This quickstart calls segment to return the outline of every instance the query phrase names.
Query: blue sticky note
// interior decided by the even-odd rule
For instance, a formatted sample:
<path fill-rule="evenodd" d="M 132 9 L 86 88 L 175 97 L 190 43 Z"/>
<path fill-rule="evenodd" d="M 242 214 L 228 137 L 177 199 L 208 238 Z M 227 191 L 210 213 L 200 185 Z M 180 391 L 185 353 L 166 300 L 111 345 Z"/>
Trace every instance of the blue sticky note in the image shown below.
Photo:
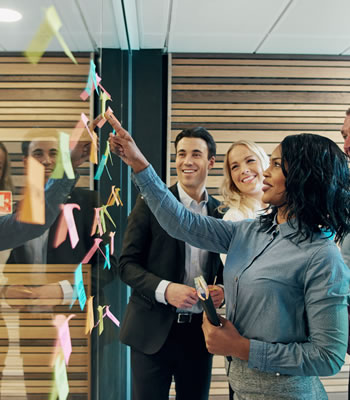
<path fill-rule="evenodd" d="M 107 244 L 105 245 L 106 253 L 106 259 L 104 264 L 104 268 L 102 269 L 105 269 L 108 265 L 108 269 L 112 268 L 111 267 L 110 262 L 110 253 L 109 244 Z"/>
<path fill-rule="evenodd" d="M 99 180 L 101 176 L 105 166 L 107 157 L 104 155 L 103 154 L 99 164 L 97 171 L 94 178 L 95 180 Z"/>
<path fill-rule="evenodd" d="M 80 263 L 78 267 L 76 268 L 75 273 L 75 285 L 80 305 L 81 310 L 83 310 L 86 302 L 86 295 L 83 280 L 82 268 L 82 264 Z"/>

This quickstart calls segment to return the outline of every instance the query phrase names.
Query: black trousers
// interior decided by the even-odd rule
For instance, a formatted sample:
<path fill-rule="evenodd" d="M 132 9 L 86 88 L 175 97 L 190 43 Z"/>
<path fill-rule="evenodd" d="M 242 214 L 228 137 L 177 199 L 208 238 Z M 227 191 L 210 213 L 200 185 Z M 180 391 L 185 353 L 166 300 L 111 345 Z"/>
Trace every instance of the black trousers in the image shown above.
<path fill-rule="evenodd" d="M 181 324 L 174 322 L 167 339 L 160 351 L 155 354 L 149 355 L 131 349 L 132 389 L 132 400 L 168 400 L 170 387 L 173 376 L 175 381 L 176 397 L 177 400 L 208 400 L 211 376 L 212 360 L 212 355 L 207 352 L 205 344 L 204 337 L 201 327 L 202 321 L 202 315 L 198 315 L 193 318 L 191 323 L 185 323 Z"/>

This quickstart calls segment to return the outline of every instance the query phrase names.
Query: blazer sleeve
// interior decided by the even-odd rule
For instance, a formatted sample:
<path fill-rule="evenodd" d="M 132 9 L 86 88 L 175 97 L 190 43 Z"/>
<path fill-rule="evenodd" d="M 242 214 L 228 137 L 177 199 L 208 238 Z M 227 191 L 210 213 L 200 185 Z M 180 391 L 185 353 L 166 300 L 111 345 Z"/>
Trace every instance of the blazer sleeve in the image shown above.
<path fill-rule="evenodd" d="M 162 279 L 154 273 L 148 267 L 148 258 L 149 250 L 152 245 L 152 241 L 151 212 L 141 196 L 138 196 L 135 206 L 128 218 L 128 222 L 124 237 L 123 244 L 118 267 L 118 272 L 121 280 L 130 286 L 135 290 L 143 297 L 154 303 L 156 302 L 155 297 L 155 290 Z"/>
<path fill-rule="evenodd" d="M 0 216 L 0 251 L 6 249 L 18 247 L 27 241 L 42 235 L 51 225 L 55 220 L 60 211 L 59 204 L 63 203 L 66 198 L 74 186 L 78 178 L 72 180 L 65 177 L 59 180 L 49 180 L 45 190 L 45 224 L 41 225 L 36 225 L 23 223 L 17 220 L 15 214 L 12 215 Z"/>

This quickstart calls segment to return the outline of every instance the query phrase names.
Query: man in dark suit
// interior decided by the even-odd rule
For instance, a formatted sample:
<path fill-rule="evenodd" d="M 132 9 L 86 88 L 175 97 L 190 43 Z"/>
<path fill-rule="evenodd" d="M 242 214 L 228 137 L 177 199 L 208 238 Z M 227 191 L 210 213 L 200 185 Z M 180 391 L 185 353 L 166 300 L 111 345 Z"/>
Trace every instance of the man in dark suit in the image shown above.
<path fill-rule="evenodd" d="M 27 242 L 21 246 L 13 249 L 7 262 L 9 264 L 40 264 L 44 266 L 46 264 L 74 264 L 78 265 L 93 245 L 95 236 L 91 236 L 91 230 L 94 219 L 94 208 L 100 206 L 98 192 L 89 190 L 82 188 L 74 188 L 67 200 L 65 204 L 74 203 L 80 205 L 80 210 L 73 210 L 74 218 L 79 238 L 79 241 L 73 250 L 68 235 L 63 243 L 56 248 L 53 245 L 59 219 L 41 236 Z M 58 151 L 58 141 L 53 137 L 51 138 L 41 138 L 30 141 L 22 142 L 22 151 L 25 166 L 28 155 L 33 157 L 45 167 L 45 181 L 47 181 L 55 168 Z M 61 299 L 63 304 L 70 304 L 73 292 L 72 283 L 65 280 L 54 284 L 38 286 L 39 281 L 33 282 L 32 292 L 31 296 L 39 298 L 50 298 Z M 97 276 L 101 279 L 99 287 L 103 288 L 113 277 L 116 266 L 116 260 L 114 256 L 111 257 L 111 262 L 114 267 L 110 270 L 103 270 L 97 266 L 98 256 L 98 251 L 90 262 L 92 264 L 93 284 L 93 295 L 96 295 L 95 285 Z M 105 243 L 109 243 L 109 237 L 107 232 L 103 238 Z M 103 264 L 105 260 L 100 257 Z M 103 297 L 102 290 L 99 294 Z M 100 248 L 104 251 L 104 245 Z M 43 270 L 43 277 L 46 271 Z M 100 305 L 102 300 L 98 300 Z M 29 293 L 27 289 L 25 293 Z"/>
<path fill-rule="evenodd" d="M 46 284 L 46 264 L 73 264 L 72 273 L 94 244 L 94 239 L 99 236 L 95 235 L 91 236 L 91 231 L 95 213 L 94 208 L 101 206 L 98 192 L 81 188 L 75 188 L 67 199 L 66 204 L 73 203 L 80 205 L 80 210 L 73 210 L 74 218 L 79 238 L 79 242 L 73 250 L 68 234 L 65 241 L 55 249 L 53 243 L 59 219 L 57 218 L 53 225 L 41 236 L 25 243 L 21 246 L 13 249 L 6 264 L 29 264 L 28 269 L 33 268 L 33 281 L 27 283 L 25 287 L 9 286 L 4 297 L 42 299 L 42 306 L 29 307 L 28 311 L 46 310 L 51 308 L 45 305 L 45 300 L 50 299 L 57 299 L 57 305 L 66 305 L 68 312 L 72 299 L 74 282 L 66 280 L 50 284 Z M 115 255 L 110 256 L 111 269 L 103 269 L 105 258 L 97 251 L 90 261 L 91 267 L 91 284 L 94 306 L 95 322 L 98 318 L 97 305 L 110 305 L 105 288 L 115 277 L 117 264 Z M 22 143 L 22 150 L 25 164 L 28 156 L 32 156 L 45 167 L 45 179 L 48 179 L 55 167 L 58 150 L 58 143 L 56 139 L 43 138 Z M 99 340 L 97 329 L 92 330 L 92 346 L 91 350 L 92 356 L 92 376 L 97 376 L 98 370 L 109 366 L 108 354 L 104 353 L 104 346 L 117 339 L 117 330 L 112 323 L 105 323 L 103 335 Z M 99 245 L 105 254 L 104 244 L 110 244 L 109 228 L 102 237 L 103 242 Z M 26 382 L 33 378 L 25 372 L 23 377 Z M 92 385 L 97 385 L 97 381 L 93 378 Z M 92 393 L 98 390 L 93 387 Z M 107 226 L 109 226 L 109 221 L 105 221 Z"/>
<path fill-rule="evenodd" d="M 134 400 L 168 400 L 171 381 L 174 376 L 177 400 L 207 400 L 211 377 L 212 355 L 207 352 L 201 327 L 202 321 L 202 311 L 194 285 L 194 276 L 203 275 L 209 285 L 211 295 L 216 307 L 221 305 L 224 297 L 223 288 L 214 283 L 222 283 L 222 264 L 218 255 L 204 251 L 172 238 L 161 228 L 142 198 L 138 197 L 135 207 L 129 217 L 118 268 L 122 280 L 133 288 L 132 292 L 121 327 L 120 340 L 131 347 L 132 390 Z M 178 183 L 171 187 L 171 191 L 188 208 L 202 214 L 220 217 L 217 208 L 220 202 L 208 195 L 205 187 L 208 173 L 215 163 L 216 146 L 212 136 L 203 127 L 181 131 L 175 140 L 176 164 Z"/>

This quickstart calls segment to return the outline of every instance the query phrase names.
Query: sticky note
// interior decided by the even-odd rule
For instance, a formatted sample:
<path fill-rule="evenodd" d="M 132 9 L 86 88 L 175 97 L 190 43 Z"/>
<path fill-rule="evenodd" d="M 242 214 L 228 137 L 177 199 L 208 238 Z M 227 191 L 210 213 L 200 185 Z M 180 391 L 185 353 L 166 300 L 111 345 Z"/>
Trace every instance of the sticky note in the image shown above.
<path fill-rule="evenodd" d="M 111 250 L 110 253 L 113 254 L 114 254 L 114 240 L 115 232 L 110 232 L 109 237 L 110 235 L 110 246 Z"/>
<path fill-rule="evenodd" d="M 103 309 L 105 308 L 99 305 L 98 307 L 99 319 L 99 334 L 100 336 L 104 329 L 103 316 Z"/>
<path fill-rule="evenodd" d="M 74 218 L 73 213 L 73 209 L 77 209 L 80 210 L 80 206 L 74 203 L 64 204 L 64 215 L 68 229 L 70 239 L 72 248 L 75 248 L 78 242 L 79 242 L 79 238 Z"/>
<path fill-rule="evenodd" d="M 87 301 L 87 312 L 85 330 L 85 334 L 91 333 L 93 328 L 94 328 L 94 322 L 93 303 L 93 296 L 90 296 L 88 300 Z"/>
<path fill-rule="evenodd" d="M 90 62 L 90 66 L 87 83 L 85 88 L 83 92 L 80 94 L 80 98 L 85 101 L 91 94 L 93 87 L 95 88 L 98 94 L 99 94 L 98 87 L 98 76 L 96 73 L 96 66 L 93 60 L 91 58 Z"/>
<path fill-rule="evenodd" d="M 64 357 L 66 365 L 68 365 L 70 356 L 72 352 L 71 338 L 69 328 L 69 320 L 76 316 L 72 314 L 68 317 L 63 316 L 65 315 L 56 315 L 54 322 L 54 324 L 56 327 L 58 331 L 58 336 L 59 344 L 63 352 Z"/>
<path fill-rule="evenodd" d="M 12 192 L 10 191 L 0 191 L 0 214 L 11 214 L 12 212 Z"/>
<path fill-rule="evenodd" d="M 102 174 L 105 166 L 106 162 L 107 159 L 105 155 L 102 155 L 98 168 L 94 177 L 94 180 L 100 180 Z"/>
<path fill-rule="evenodd" d="M 70 152 L 70 138 L 69 134 L 60 131 L 59 142 L 59 151 L 58 155 L 56 159 L 56 165 L 54 170 L 50 178 L 61 179 L 65 171 L 67 176 L 70 179 L 74 179 L 75 175 L 73 169 L 71 161 Z"/>
<path fill-rule="evenodd" d="M 77 65 L 77 62 L 64 40 L 59 31 L 62 25 L 61 21 L 54 6 L 52 6 L 47 9 L 45 13 L 45 17 L 38 30 L 24 54 L 30 62 L 34 64 L 38 63 L 43 53 L 44 53 L 54 36 L 56 37 L 63 49 L 66 55 Z"/>
<path fill-rule="evenodd" d="M 31 156 L 27 157 L 27 168 L 26 183 L 23 200 L 20 204 L 19 212 L 16 218 L 21 222 L 37 224 L 45 224 L 45 200 L 44 193 L 45 171 L 45 167 Z"/>
<path fill-rule="evenodd" d="M 105 245 L 106 253 L 106 258 L 103 269 L 106 269 L 107 265 L 109 270 L 111 268 L 110 259 L 110 255 L 109 244 L 107 244 Z"/>
<path fill-rule="evenodd" d="M 63 400 L 67 399 L 69 393 L 69 389 L 68 380 L 65 361 L 61 355 L 58 355 L 55 362 L 54 370 L 55 382 L 58 394 L 59 400 Z"/>
<path fill-rule="evenodd" d="M 120 326 L 120 322 L 119 321 L 110 311 L 110 306 L 106 306 L 106 315 L 113 323 L 119 327 Z"/>
<path fill-rule="evenodd" d="M 91 257 L 92 257 L 99 247 L 99 245 L 102 241 L 103 240 L 99 238 L 95 238 L 94 240 L 94 244 L 85 256 L 82 262 L 82 264 L 86 264 L 90 261 Z"/>
<path fill-rule="evenodd" d="M 85 306 L 86 300 L 86 295 L 83 280 L 82 268 L 82 264 L 79 264 L 79 265 L 75 271 L 75 286 L 77 291 L 77 295 L 78 297 L 81 310 L 83 310 Z"/>

